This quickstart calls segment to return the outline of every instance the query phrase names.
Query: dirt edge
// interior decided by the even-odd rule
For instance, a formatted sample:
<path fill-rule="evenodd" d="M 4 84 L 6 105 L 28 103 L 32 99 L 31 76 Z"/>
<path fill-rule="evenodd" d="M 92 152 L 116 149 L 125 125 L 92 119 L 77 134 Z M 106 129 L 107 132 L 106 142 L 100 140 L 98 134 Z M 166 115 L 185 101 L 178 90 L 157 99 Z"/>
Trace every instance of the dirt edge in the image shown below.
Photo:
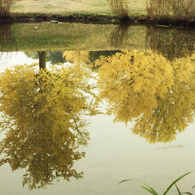
<path fill-rule="evenodd" d="M 47 22 L 52 22 L 56 23 L 61 22 L 78 23 L 95 24 L 121 24 L 125 25 L 136 24 L 159 25 L 161 25 L 165 27 L 173 26 L 190 27 L 195 27 L 195 20 L 181 19 L 176 19 L 168 17 L 151 18 L 147 16 L 142 15 L 138 16 L 131 16 L 127 18 L 122 18 L 120 19 L 115 16 L 100 15 L 86 14 L 76 14 L 63 16 L 61 15 L 51 14 L 49 15 L 45 14 L 41 14 L 34 13 L 30 14 L 12 14 L 11 16 L 7 17 L 0 16 L 0 23 L 26 23 Z"/>

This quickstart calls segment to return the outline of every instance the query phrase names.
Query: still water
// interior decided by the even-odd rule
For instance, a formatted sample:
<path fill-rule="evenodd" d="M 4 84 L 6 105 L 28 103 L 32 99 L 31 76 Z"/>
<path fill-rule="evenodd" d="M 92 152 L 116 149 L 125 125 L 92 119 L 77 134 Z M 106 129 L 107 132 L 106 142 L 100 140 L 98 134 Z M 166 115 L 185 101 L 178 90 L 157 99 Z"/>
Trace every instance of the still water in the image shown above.
<path fill-rule="evenodd" d="M 136 26 L 129 29 L 111 27 L 117 31 L 107 36 L 107 47 L 100 47 L 98 51 L 82 50 L 69 50 L 64 47 L 62 51 L 57 52 L 56 48 L 51 52 L 37 46 L 37 50 L 23 48 L 16 52 L 1 52 L 0 57 L 2 74 L 0 80 L 2 97 L 1 102 L 1 146 L 0 189 L 1 194 L 94 194 L 132 194 L 137 195 L 149 193 L 140 187 L 139 179 L 150 185 L 161 195 L 172 181 L 188 171 L 194 171 L 195 125 L 194 121 L 195 91 L 194 69 L 195 65 L 193 31 L 173 29 L 151 32 L 155 29 L 147 29 L 142 26 Z M 191 173 L 177 184 L 181 191 L 189 191 L 193 193 L 194 189 L 190 189 L 195 185 L 195 174 Z M 39 65 L 44 63 L 45 54 L 47 73 L 39 69 Z M 140 39 L 130 40 L 130 34 L 138 35 L 141 30 Z M 78 47 L 87 40 L 78 38 Z M 18 48 L 22 47 L 20 39 L 15 38 Z M 178 194 L 174 186 L 169 194 Z M 147 39 L 147 43 L 142 44 L 139 40 Z M 122 183 L 118 185 L 121 180 L 131 180 Z M 4 72 L 7 67 L 13 71 Z M 108 46 L 113 50 L 107 50 Z"/>

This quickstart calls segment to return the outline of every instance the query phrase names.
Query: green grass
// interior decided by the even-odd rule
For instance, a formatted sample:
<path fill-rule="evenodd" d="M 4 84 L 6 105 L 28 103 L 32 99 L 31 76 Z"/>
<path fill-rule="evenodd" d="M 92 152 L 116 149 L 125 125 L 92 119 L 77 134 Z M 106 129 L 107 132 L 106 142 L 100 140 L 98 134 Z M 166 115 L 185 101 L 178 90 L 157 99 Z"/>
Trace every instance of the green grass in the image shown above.
<path fill-rule="evenodd" d="M 54 51 L 77 50 L 95 51 L 100 50 L 108 50 L 135 49 L 140 50 L 151 49 L 160 53 L 170 59 L 181 56 L 191 55 L 194 51 L 193 49 L 195 32 L 192 28 L 192 30 L 179 28 L 165 28 L 155 27 L 155 28 L 137 25 L 135 26 L 119 26 L 111 24 L 107 25 L 101 24 L 91 24 L 69 23 L 52 24 L 49 22 L 47 23 L 16 23 L 12 25 L 2 25 L 0 29 L 0 51 Z"/>
<path fill-rule="evenodd" d="M 17 10 L 22 8 L 22 5 L 12 5 L 11 8 L 13 10 Z"/>
<path fill-rule="evenodd" d="M 107 25 L 101 24 L 91 24 L 69 23 L 52 24 L 49 22 L 45 23 L 16 23 L 12 25 L 2 25 L 0 29 L 0 51 L 43 51 L 41 50 L 49 51 L 82 50 L 92 51 L 103 50 L 135 49 L 140 50 L 151 49 L 160 53 L 170 59 L 181 56 L 191 55 L 194 51 L 193 50 L 195 31 L 193 30 L 178 28 L 163 28 L 157 27 L 155 28 L 137 25 L 135 26 L 119 26 L 111 24 Z"/>
<path fill-rule="evenodd" d="M 18 14 L 23 14 L 27 16 L 30 14 L 35 14 L 39 15 L 44 14 L 45 16 L 58 14 L 60 16 L 68 16 L 76 14 L 90 15 L 94 15 L 98 17 L 99 15 L 112 16 L 118 16 L 122 22 L 127 21 L 129 15 L 131 18 L 131 22 L 136 17 L 138 21 L 143 21 L 143 17 L 144 17 L 155 23 L 159 24 L 171 24 L 175 26 L 177 25 L 186 26 L 194 26 L 194 22 L 195 18 L 193 10 L 189 13 L 187 17 L 179 11 L 176 15 L 172 15 L 173 10 L 168 15 L 163 12 L 163 14 L 159 12 L 162 6 L 164 11 L 169 9 L 163 4 L 164 0 L 134 0 L 128 1 L 124 0 L 125 4 L 127 3 L 128 8 L 122 9 L 119 7 L 113 11 L 107 0 L 71 0 L 73 1 L 67 0 L 51 0 L 47 1 L 37 0 L 16 0 L 12 6 L 10 11 L 12 17 L 20 15 Z M 156 3 L 151 3 L 150 7 L 146 7 L 146 2 L 150 2 L 156 1 L 161 2 L 156 7 L 152 6 Z M 151 11 L 156 9 L 155 14 Z M 189 1 L 193 2 L 193 0 L 184 0 Z M 190 10 L 192 6 L 188 8 Z M 119 11 L 120 9 L 125 11 Z"/>
<path fill-rule="evenodd" d="M 0 41 L 0 50 L 3 51 L 40 51 L 44 50 L 47 51 L 82 50 L 94 51 L 95 50 L 114 50 L 119 48 L 122 49 L 141 49 L 145 48 L 145 38 L 147 30 L 145 26 L 132 26 L 126 33 L 125 44 L 123 45 L 117 42 L 111 42 L 112 38 L 117 33 L 117 26 L 112 24 L 108 25 L 83 24 L 75 23 L 70 24 L 68 23 L 52 24 L 48 23 L 17 23 L 6 27 L 7 29 L 3 30 L 3 26 L 0 30 L 0 34 L 4 40 Z M 121 37 L 122 38 L 119 32 L 119 41 Z M 10 32 L 8 37 L 8 31 Z"/>
<path fill-rule="evenodd" d="M 104 3 L 100 4 L 94 4 L 94 6 L 101 7 L 103 7 L 107 5 Z"/>
<path fill-rule="evenodd" d="M 178 194 L 179 195 L 185 194 L 192 195 L 192 193 L 188 192 L 181 192 L 176 183 L 178 182 L 186 176 L 190 174 L 191 173 L 193 172 L 191 171 L 189 172 L 188 172 L 182 175 L 173 181 L 167 188 L 162 195 L 166 195 L 171 189 L 174 185 L 176 187 Z M 152 187 L 142 181 L 138 180 L 142 185 L 141 186 L 142 188 L 148 192 L 153 195 L 159 195 Z M 119 185 L 124 182 L 133 180 L 135 179 L 126 179 L 128 180 L 123 180 L 120 182 L 119 182 L 118 186 Z"/>
<path fill-rule="evenodd" d="M 36 1 L 32 0 L 19 0 L 15 1 L 11 8 L 11 12 L 16 14 L 19 13 L 38 13 L 47 14 L 49 13 L 63 15 L 71 15 L 75 13 L 80 14 L 103 14 L 109 16 L 113 14 L 108 2 L 108 0 L 76 0 L 72 1 L 68 0 L 51 0 L 47 2 L 45 0 L 42 4 L 41 2 L 43 1 L 39 0 Z M 146 0 L 133 0 L 128 2 L 129 8 L 129 13 L 136 13 L 139 9 L 139 14 L 146 14 Z M 32 8 L 33 5 L 33 10 Z"/>

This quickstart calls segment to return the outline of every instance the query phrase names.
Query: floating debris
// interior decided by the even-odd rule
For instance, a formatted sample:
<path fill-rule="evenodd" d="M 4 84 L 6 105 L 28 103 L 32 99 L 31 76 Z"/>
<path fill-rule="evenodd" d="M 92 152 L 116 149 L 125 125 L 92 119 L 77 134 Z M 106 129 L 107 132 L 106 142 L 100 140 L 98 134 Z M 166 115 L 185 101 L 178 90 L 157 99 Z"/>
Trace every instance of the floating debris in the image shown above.
<path fill-rule="evenodd" d="M 184 146 L 182 145 L 174 145 L 176 146 L 171 146 L 163 147 L 156 150 L 159 150 L 167 149 L 176 148 L 182 148 Z"/>
<path fill-rule="evenodd" d="M 59 22 L 55 20 L 51 20 L 50 23 L 57 23 Z"/>

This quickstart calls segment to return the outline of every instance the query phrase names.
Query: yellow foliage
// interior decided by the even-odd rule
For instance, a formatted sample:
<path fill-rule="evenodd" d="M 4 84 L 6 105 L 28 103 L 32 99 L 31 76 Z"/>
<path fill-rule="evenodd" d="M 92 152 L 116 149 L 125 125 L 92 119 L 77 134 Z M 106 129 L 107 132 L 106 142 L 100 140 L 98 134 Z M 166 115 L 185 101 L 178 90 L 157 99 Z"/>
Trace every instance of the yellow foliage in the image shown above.
<path fill-rule="evenodd" d="M 132 129 L 133 133 L 137 134 L 145 138 L 149 143 L 162 142 L 167 142 L 172 141 L 177 133 L 182 131 L 193 121 L 195 104 L 195 79 L 194 75 L 195 71 L 195 63 L 194 56 L 186 58 L 180 58 L 176 59 L 171 62 L 164 58 L 164 57 L 153 52 L 126 51 L 109 57 L 102 57 L 96 61 L 96 65 L 100 65 L 98 82 L 101 89 L 100 96 L 106 99 L 109 104 L 108 114 L 113 114 L 115 117 L 115 121 L 127 122 L 134 120 L 135 125 Z"/>
<path fill-rule="evenodd" d="M 82 63 L 87 64 L 91 64 L 91 61 L 89 59 L 89 52 L 87 51 L 66 51 L 63 53 L 63 57 L 67 60 L 65 61 L 72 62 L 73 64 L 80 65 Z"/>
<path fill-rule="evenodd" d="M 136 122 L 134 129 L 133 127 L 133 132 L 143 137 L 151 143 L 160 142 L 168 142 L 172 141 L 176 138 L 176 134 L 185 130 L 188 125 L 193 122 L 194 118 L 195 106 L 195 62 L 192 58 L 189 57 L 185 58 L 178 58 L 171 62 L 174 70 L 174 84 L 168 92 L 163 99 L 158 99 L 158 108 L 153 110 L 153 114 L 149 116 L 143 115 L 139 118 L 135 120 Z"/>
<path fill-rule="evenodd" d="M 91 77 L 90 71 L 83 66 L 79 69 L 75 66 L 58 68 L 53 67 L 51 70 L 42 70 L 37 72 L 33 65 L 31 66 L 25 65 L 23 66 L 17 66 L 13 69 L 8 69 L 0 75 L 0 92 L 1 96 L 0 103 L 1 103 L 0 110 L 2 114 L 1 130 L 5 132 L 6 136 L 3 140 L 0 146 L 0 152 L 5 156 L 1 159 L 0 164 L 9 163 L 13 171 L 19 168 L 27 168 L 26 173 L 24 176 L 23 185 L 28 184 L 30 189 L 40 187 L 44 187 L 52 183 L 53 179 L 61 177 L 67 180 L 71 177 L 79 178 L 82 177 L 82 173 L 78 173 L 73 167 L 73 162 L 86 155 L 78 150 L 80 146 L 86 145 L 89 139 L 89 133 L 85 129 L 88 122 L 81 117 L 86 114 L 96 113 L 96 109 L 97 103 L 92 92 L 93 85 L 88 84 Z"/>
<path fill-rule="evenodd" d="M 102 57 L 96 61 L 96 65 L 100 65 L 99 74 L 99 85 L 101 89 L 100 95 L 102 98 L 106 98 L 110 105 L 108 113 L 114 113 L 116 117 L 116 121 L 123 121 L 126 123 L 134 118 L 139 116 L 143 113 L 150 114 L 152 113 L 153 109 L 157 107 L 157 101 L 156 97 L 162 98 L 165 93 L 167 93 L 168 89 L 173 83 L 173 70 L 171 65 L 169 61 L 162 56 L 152 52 L 126 51 L 120 53 L 116 53 L 115 55 L 107 57 Z"/>

